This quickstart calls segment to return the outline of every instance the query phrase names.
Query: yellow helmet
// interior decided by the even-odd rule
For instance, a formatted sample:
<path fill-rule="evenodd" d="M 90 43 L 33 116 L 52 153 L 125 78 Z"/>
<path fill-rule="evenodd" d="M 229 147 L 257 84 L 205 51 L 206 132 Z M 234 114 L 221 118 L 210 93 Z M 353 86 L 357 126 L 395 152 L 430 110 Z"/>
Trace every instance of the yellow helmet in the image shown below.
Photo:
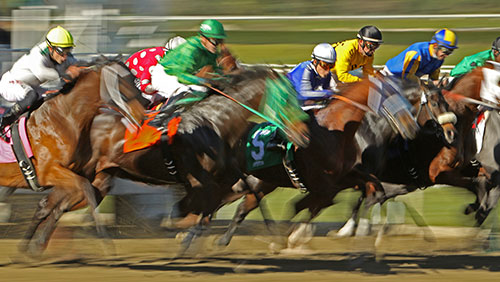
<path fill-rule="evenodd" d="M 74 44 L 73 38 L 70 32 L 60 26 L 56 26 L 58 27 L 53 28 L 47 33 L 46 38 L 47 43 L 51 46 L 65 48 L 72 47 L 76 46 Z"/>

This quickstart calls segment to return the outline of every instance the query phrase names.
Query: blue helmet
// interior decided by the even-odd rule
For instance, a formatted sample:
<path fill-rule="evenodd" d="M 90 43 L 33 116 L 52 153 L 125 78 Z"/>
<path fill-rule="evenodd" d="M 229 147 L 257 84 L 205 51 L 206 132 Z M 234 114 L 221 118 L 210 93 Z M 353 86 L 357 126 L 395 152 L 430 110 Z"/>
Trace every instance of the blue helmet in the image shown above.
<path fill-rule="evenodd" d="M 431 43 L 436 43 L 440 46 L 443 46 L 449 49 L 454 49 L 458 48 L 457 43 L 458 45 L 456 34 L 452 31 L 446 28 L 444 28 L 435 32 L 435 33 L 430 42 Z"/>

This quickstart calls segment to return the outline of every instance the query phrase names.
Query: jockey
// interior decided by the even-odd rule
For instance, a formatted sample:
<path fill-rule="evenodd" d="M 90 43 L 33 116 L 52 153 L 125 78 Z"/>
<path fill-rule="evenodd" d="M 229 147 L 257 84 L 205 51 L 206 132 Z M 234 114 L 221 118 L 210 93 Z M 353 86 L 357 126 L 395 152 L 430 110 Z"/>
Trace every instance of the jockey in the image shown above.
<path fill-rule="evenodd" d="M 151 78 L 152 67 L 156 66 L 163 56 L 169 51 L 186 42 L 186 40 L 179 36 L 175 36 L 168 41 L 165 46 L 147 48 L 139 51 L 130 56 L 126 61 L 126 65 L 130 70 L 132 74 L 136 77 L 136 85 L 142 91 L 142 96 L 152 102 L 159 90 L 152 87 Z M 162 92 L 158 95 L 161 96 Z"/>
<path fill-rule="evenodd" d="M 470 56 L 468 56 L 463 59 L 451 70 L 450 75 L 453 77 L 457 77 L 461 75 L 465 74 L 469 72 L 474 68 L 483 66 L 487 60 L 498 62 L 500 63 L 500 37 L 498 37 L 493 41 L 491 49 L 485 50 Z"/>
<path fill-rule="evenodd" d="M 33 47 L 29 53 L 22 56 L 2 77 L 0 81 L 0 94 L 6 101 L 15 102 L 13 106 L 6 110 L 1 119 L 0 127 L 2 132 L 4 127 L 12 123 L 23 113 L 27 110 L 40 98 L 38 93 L 42 90 L 40 85 L 46 82 L 57 80 L 58 85 L 62 85 L 69 80 L 75 78 L 79 75 L 80 69 L 75 66 L 71 66 L 77 61 L 71 53 L 74 46 L 73 38 L 70 32 L 60 26 L 53 28 L 46 34 L 45 41 Z"/>
<path fill-rule="evenodd" d="M 374 26 L 365 26 L 359 30 L 356 39 L 347 40 L 332 44 L 335 49 L 337 56 L 337 61 L 333 71 L 337 76 L 339 81 L 346 83 L 350 83 L 360 81 L 360 77 L 353 75 L 349 72 L 362 67 L 363 75 L 364 77 L 374 74 L 373 63 L 375 50 L 383 43 L 382 38 L 382 34 L 378 28 Z"/>
<path fill-rule="evenodd" d="M 322 43 L 315 46 L 311 55 L 312 59 L 299 64 L 290 71 L 287 76 L 290 80 L 297 91 L 298 95 L 298 99 L 301 105 L 309 105 L 329 97 L 333 94 L 332 89 L 335 89 L 336 83 L 334 76 L 330 71 L 335 65 L 336 59 L 336 53 L 334 48 L 328 43 Z"/>
<path fill-rule="evenodd" d="M 222 45 L 226 35 L 223 26 L 218 20 L 209 19 L 202 22 L 199 31 L 199 35 L 188 38 L 186 43 L 167 53 L 153 69 L 152 74 L 152 84 L 154 88 L 161 92 L 163 96 L 168 98 L 176 96 L 176 100 L 188 93 L 195 92 L 206 92 L 207 88 L 203 86 L 207 81 L 203 78 L 194 75 L 205 66 L 211 66 L 214 70 L 219 70 L 216 60 L 219 56 L 219 52 L 217 47 Z M 163 113 L 168 113 L 176 108 L 172 106 L 168 112 L 165 107 Z M 171 98 L 168 105 L 173 105 Z M 182 93 L 184 95 L 177 95 Z"/>
<path fill-rule="evenodd" d="M 435 32 L 430 42 L 418 42 L 413 44 L 396 56 L 388 60 L 382 72 L 384 75 L 394 75 L 403 79 L 407 79 L 419 82 L 421 76 L 426 75 L 436 83 L 439 78 L 440 68 L 445 58 L 449 56 L 457 48 L 457 38 L 454 32 L 446 28 L 444 28 Z"/>

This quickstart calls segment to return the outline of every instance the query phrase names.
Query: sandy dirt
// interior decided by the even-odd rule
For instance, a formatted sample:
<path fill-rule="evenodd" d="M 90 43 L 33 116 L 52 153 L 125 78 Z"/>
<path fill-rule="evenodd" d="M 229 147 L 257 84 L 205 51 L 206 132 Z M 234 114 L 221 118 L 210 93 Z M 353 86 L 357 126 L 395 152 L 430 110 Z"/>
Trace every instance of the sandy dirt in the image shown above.
<path fill-rule="evenodd" d="M 402 236 L 384 236 L 378 248 L 374 248 L 375 236 L 359 238 L 349 238 L 315 237 L 301 250 L 285 250 L 278 253 L 271 250 L 270 243 L 273 238 L 268 236 L 237 236 L 227 248 L 214 248 L 213 243 L 215 236 L 207 236 L 198 241 L 183 257 L 178 256 L 179 242 L 175 239 L 114 239 L 111 244 L 95 238 L 79 239 L 68 239 L 71 235 L 71 231 L 58 230 L 47 250 L 41 258 L 30 258 L 17 251 L 19 240 L 6 239 L 0 240 L 0 281 L 200 281 L 204 282 L 219 281 L 383 281 L 389 280 L 410 282 L 415 281 L 500 281 L 500 252 L 488 251 L 487 247 L 498 241 L 488 244 L 477 236 L 451 237 L 439 237 L 430 243 L 417 234 Z"/>

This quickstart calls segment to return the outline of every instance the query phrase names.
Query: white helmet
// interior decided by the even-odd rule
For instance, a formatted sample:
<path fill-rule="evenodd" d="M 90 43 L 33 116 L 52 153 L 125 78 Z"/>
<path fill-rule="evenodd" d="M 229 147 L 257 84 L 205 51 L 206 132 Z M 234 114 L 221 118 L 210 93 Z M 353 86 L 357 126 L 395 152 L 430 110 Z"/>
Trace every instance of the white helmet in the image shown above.
<path fill-rule="evenodd" d="M 323 61 L 327 63 L 335 63 L 336 59 L 336 54 L 335 50 L 330 44 L 326 43 L 319 43 L 313 50 L 311 57 L 318 60 Z"/>
<path fill-rule="evenodd" d="M 169 39 L 165 46 L 165 47 L 167 50 L 171 50 L 182 44 L 186 42 L 186 41 L 187 40 L 180 36 L 176 36 L 170 39 Z"/>

